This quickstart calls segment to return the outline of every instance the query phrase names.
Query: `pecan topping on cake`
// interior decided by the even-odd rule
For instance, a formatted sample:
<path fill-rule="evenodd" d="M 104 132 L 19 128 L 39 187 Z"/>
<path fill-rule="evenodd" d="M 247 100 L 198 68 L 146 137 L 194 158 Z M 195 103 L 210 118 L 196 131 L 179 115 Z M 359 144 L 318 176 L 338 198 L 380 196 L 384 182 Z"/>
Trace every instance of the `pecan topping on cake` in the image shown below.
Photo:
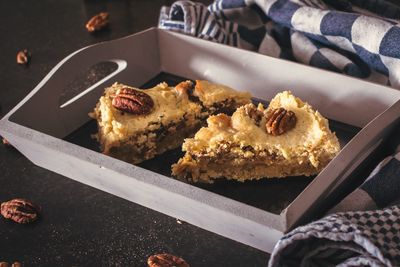
<path fill-rule="evenodd" d="M 125 88 L 120 89 L 114 97 L 112 101 L 112 105 L 117 109 L 121 111 L 136 115 L 144 115 L 150 113 L 154 105 L 152 98 L 148 95 L 146 93 L 129 88 L 125 87 Z"/>
<path fill-rule="evenodd" d="M 266 129 L 267 133 L 268 133 L 275 136 L 280 135 L 290 130 L 295 127 L 297 119 L 294 112 L 290 111 L 285 110 L 287 109 L 282 108 L 278 108 L 278 109 L 267 110 L 269 111 L 265 115 L 267 120 L 266 125 Z"/>
<path fill-rule="evenodd" d="M 188 80 L 187 81 L 181 82 L 175 86 L 175 90 L 179 93 L 179 95 L 185 94 L 188 95 L 190 90 L 193 90 L 194 88 L 194 83 L 192 81 Z"/>
<path fill-rule="evenodd" d="M 212 125 L 217 128 L 223 128 L 225 129 L 231 127 L 231 118 L 225 114 L 224 113 L 220 113 L 220 114 L 213 116 L 209 117 L 208 120 L 207 119 L 209 125 Z"/>
<path fill-rule="evenodd" d="M 175 256 L 171 254 L 163 253 L 164 254 L 159 254 L 153 255 L 149 257 L 147 262 L 149 267 L 189 267 L 189 264 L 183 259 L 177 256 Z"/>
<path fill-rule="evenodd" d="M 29 223 L 35 221 L 38 217 L 38 213 L 40 209 L 35 205 L 29 201 L 24 199 L 14 199 L 7 202 L 2 203 L 1 206 L 1 213 L 6 219 L 10 219 L 18 223 L 24 224 L 25 223 Z"/>
<path fill-rule="evenodd" d="M 260 126 L 260 123 L 264 115 L 262 111 L 258 110 L 252 103 L 251 105 L 247 105 L 244 107 L 247 115 L 252 119 L 257 126 Z"/>

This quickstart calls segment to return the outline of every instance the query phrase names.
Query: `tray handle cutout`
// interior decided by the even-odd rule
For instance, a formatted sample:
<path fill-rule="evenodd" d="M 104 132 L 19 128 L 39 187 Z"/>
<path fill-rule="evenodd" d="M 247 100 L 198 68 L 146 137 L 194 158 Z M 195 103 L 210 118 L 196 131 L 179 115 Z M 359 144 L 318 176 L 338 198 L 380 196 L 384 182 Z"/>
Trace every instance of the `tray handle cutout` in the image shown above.
<path fill-rule="evenodd" d="M 92 111 L 105 88 L 117 82 L 135 86 L 142 84 L 160 72 L 160 63 L 157 31 L 149 30 L 131 36 L 86 47 L 79 50 L 69 55 L 56 65 L 25 99 L 18 104 L 6 117 L 13 122 L 57 138 L 63 138 L 90 120 L 88 113 Z M 97 65 L 105 62 L 112 65 L 117 64 L 117 70 L 104 72 L 100 79 L 95 79 L 93 83 L 87 83 L 67 94 L 63 93 L 69 85 L 74 85 L 84 73 L 89 74 Z"/>
<path fill-rule="evenodd" d="M 81 97 L 85 95 L 117 74 L 126 68 L 127 64 L 126 60 L 116 59 L 112 59 L 112 60 L 100 62 L 90 67 L 84 72 L 75 77 L 69 82 L 61 93 L 59 98 L 60 108 L 63 108 L 71 104 L 75 101 Z"/>

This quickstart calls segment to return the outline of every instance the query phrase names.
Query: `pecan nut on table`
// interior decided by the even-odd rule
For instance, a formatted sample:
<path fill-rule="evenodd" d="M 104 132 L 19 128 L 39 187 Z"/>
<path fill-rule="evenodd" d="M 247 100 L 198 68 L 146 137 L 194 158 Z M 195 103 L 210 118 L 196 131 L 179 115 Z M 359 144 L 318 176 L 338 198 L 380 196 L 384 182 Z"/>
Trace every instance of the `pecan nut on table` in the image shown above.
<path fill-rule="evenodd" d="M 12 264 L 11 265 L 7 262 L 0 262 L 0 267 L 20 267 L 22 266 L 21 263 L 17 262 L 15 262 Z"/>
<path fill-rule="evenodd" d="M 0 139 L 2 139 L 2 141 L 3 145 L 7 146 L 11 146 L 11 145 L 8 141 L 8 139 L 7 141 L 4 137 L 3 139 L 0 135 Z"/>
<path fill-rule="evenodd" d="M 21 65 L 28 65 L 30 61 L 31 56 L 30 52 L 26 49 L 23 50 L 18 52 L 16 58 L 17 63 Z"/>
<path fill-rule="evenodd" d="M 109 13 L 107 12 L 102 12 L 92 17 L 86 24 L 86 29 L 90 32 L 95 32 L 103 29 L 109 25 Z"/>
<path fill-rule="evenodd" d="M 161 253 L 163 254 L 159 254 L 153 255 L 149 257 L 147 262 L 149 267 L 190 267 L 188 263 L 183 259 L 177 256 L 171 254 L 165 253 Z"/>
<path fill-rule="evenodd" d="M 40 208 L 31 202 L 25 199 L 12 199 L 12 200 L 5 202 L 1 204 L 1 215 L 7 219 L 11 219 L 15 222 L 23 224 L 34 222 L 38 219 Z"/>

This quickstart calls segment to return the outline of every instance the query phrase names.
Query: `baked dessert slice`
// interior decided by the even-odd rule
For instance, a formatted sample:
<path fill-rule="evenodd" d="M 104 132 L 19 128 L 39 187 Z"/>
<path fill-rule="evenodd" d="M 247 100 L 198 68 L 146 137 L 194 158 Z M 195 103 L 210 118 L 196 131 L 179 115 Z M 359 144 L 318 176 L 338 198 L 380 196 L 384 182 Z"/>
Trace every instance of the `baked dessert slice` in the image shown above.
<path fill-rule="evenodd" d="M 200 127 L 204 125 L 208 116 L 221 110 L 233 112 L 239 106 L 250 103 L 251 97 L 249 93 L 236 91 L 226 86 L 214 84 L 204 81 L 185 81 L 174 87 L 170 87 L 165 83 L 161 83 L 153 88 L 144 90 L 117 83 L 106 89 L 90 116 L 97 120 L 98 130 L 96 137 L 100 144 L 103 153 L 128 162 L 136 164 L 169 150 L 177 148 L 182 144 L 185 138 L 192 136 Z"/>
<path fill-rule="evenodd" d="M 328 121 L 318 112 L 313 110 L 311 106 L 294 96 L 287 90 L 275 96 L 266 110 L 261 103 L 257 107 L 253 104 L 248 104 L 237 109 L 231 117 L 224 114 L 219 114 L 208 118 L 208 127 L 201 128 L 193 138 L 186 139 L 183 145 L 183 149 L 186 153 L 172 168 L 173 175 L 179 178 L 194 182 L 211 182 L 215 179 L 222 177 L 242 181 L 254 179 L 303 175 L 308 176 L 318 173 L 341 149 L 337 137 L 329 129 Z"/>

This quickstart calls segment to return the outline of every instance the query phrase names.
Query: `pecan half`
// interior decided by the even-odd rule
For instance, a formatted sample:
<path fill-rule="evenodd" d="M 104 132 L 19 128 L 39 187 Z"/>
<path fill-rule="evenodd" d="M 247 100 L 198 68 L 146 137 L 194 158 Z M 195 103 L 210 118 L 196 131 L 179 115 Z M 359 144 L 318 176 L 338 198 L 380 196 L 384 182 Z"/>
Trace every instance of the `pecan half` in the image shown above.
<path fill-rule="evenodd" d="M 89 32 L 93 32 L 98 31 L 108 26 L 109 22 L 109 13 L 107 12 L 102 12 L 92 17 L 86 24 L 86 28 Z"/>
<path fill-rule="evenodd" d="M 2 140 L 3 145 L 10 146 L 11 146 L 11 145 L 8 140 L 7 140 L 4 138 L 0 136 L 0 137 Z"/>
<path fill-rule="evenodd" d="M 24 199 L 14 199 L 9 201 L 8 201 L 1 204 L 1 213 L 6 219 L 10 219 L 18 223 L 25 224 L 25 223 L 29 223 L 35 221 L 38 217 L 38 212 L 41 209 L 29 201 Z"/>
<path fill-rule="evenodd" d="M 246 114 L 252 119 L 257 126 L 260 126 L 261 121 L 264 116 L 263 112 L 257 109 L 253 104 L 249 104 L 244 107 L 245 109 Z"/>
<path fill-rule="evenodd" d="M 31 56 L 29 51 L 26 49 L 23 50 L 18 52 L 16 58 L 17 63 L 21 65 L 25 65 L 29 64 Z"/>
<path fill-rule="evenodd" d="M 190 101 L 199 103 L 200 101 L 200 99 L 196 96 L 194 94 L 194 90 L 195 86 L 194 82 L 190 80 L 186 80 L 186 81 L 181 82 L 175 86 L 175 89 L 178 95 L 178 96 L 182 97 L 182 96 L 186 97 L 187 96 Z"/>
<path fill-rule="evenodd" d="M 171 255 L 173 254 L 161 253 L 163 254 L 158 254 L 150 256 L 147 261 L 148 266 L 151 267 L 190 267 L 188 263 L 183 259 L 177 256 Z"/>
<path fill-rule="evenodd" d="M 7 262 L 0 262 L 0 267 L 10 267 L 9 263 Z M 15 262 L 10 266 L 13 267 L 20 267 L 22 266 L 21 263 L 17 262 Z"/>
<path fill-rule="evenodd" d="M 121 88 L 114 97 L 112 101 L 112 105 L 117 109 L 121 111 L 137 115 L 142 115 L 150 113 L 154 105 L 152 98 L 148 95 L 146 93 L 129 88 Z"/>
<path fill-rule="evenodd" d="M 189 95 L 190 91 L 192 91 L 194 88 L 194 83 L 192 81 L 188 80 L 186 81 L 181 82 L 175 86 L 175 89 L 178 93 L 180 95 L 184 94 Z"/>
<path fill-rule="evenodd" d="M 210 116 L 207 120 L 207 122 L 209 127 L 213 127 L 225 129 L 229 128 L 232 126 L 232 122 L 231 117 L 223 113 L 219 113 L 221 114 Z"/>
<path fill-rule="evenodd" d="M 295 127 L 297 120 L 295 113 L 291 111 L 287 111 L 286 109 L 282 108 L 277 108 L 279 109 L 274 109 L 268 110 L 268 111 L 266 115 L 267 122 L 266 123 L 266 132 L 275 136 L 280 135 L 290 130 Z"/>

